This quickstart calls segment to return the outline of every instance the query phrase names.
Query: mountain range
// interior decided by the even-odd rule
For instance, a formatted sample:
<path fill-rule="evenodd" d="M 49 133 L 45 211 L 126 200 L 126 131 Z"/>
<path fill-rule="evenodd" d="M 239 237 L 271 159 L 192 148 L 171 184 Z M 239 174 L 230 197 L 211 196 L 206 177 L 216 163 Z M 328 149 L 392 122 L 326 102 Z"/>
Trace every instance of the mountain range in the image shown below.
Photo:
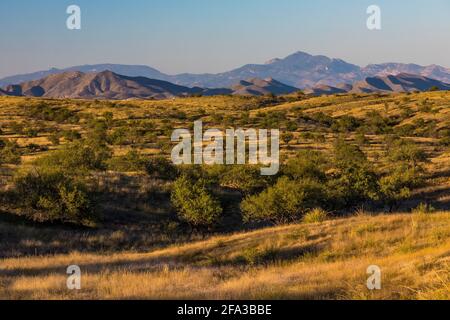
<path fill-rule="evenodd" d="M 299 90 L 297 88 L 291 87 L 272 79 L 250 79 L 245 81 L 241 81 L 230 88 L 215 88 L 211 89 L 196 87 L 187 87 L 178 85 L 165 81 L 152 79 L 144 77 L 133 77 L 120 75 L 110 71 L 105 71 L 94 73 L 85 73 L 77 71 L 72 71 L 61 73 L 49 75 L 41 79 L 22 83 L 17 85 L 9 85 L 0 91 L 0 95 L 58 98 L 111 99 L 118 99 L 122 100 L 135 98 L 140 99 L 164 99 L 183 96 L 200 95 L 242 95 L 257 96 L 269 94 L 288 94 Z"/>
<path fill-rule="evenodd" d="M 319 85 L 305 90 L 303 91 L 307 94 L 321 95 L 326 94 L 355 93 L 373 93 L 377 92 L 394 93 L 404 92 L 427 91 L 433 88 L 440 90 L 450 90 L 450 84 L 441 81 L 418 75 L 405 73 L 399 73 L 401 74 L 382 76 L 368 77 L 361 81 L 358 81 L 352 84 L 339 83 L 336 87 L 327 85 Z"/>
<path fill-rule="evenodd" d="M 63 73 L 53 74 L 38 80 L 30 81 L 15 85 L 10 85 L 0 90 L 0 95 L 22 96 L 56 98 L 110 99 L 124 100 L 129 99 L 163 99 L 196 95 L 231 95 L 260 96 L 270 94 L 280 95 L 293 93 L 299 90 L 295 87 L 289 86 L 271 78 L 264 79 L 254 78 L 240 81 L 229 88 L 206 88 L 181 86 L 170 82 L 142 77 L 132 77 L 117 74 L 111 71 L 105 71 L 93 73 L 84 73 L 77 71 L 71 71 Z M 402 73 L 397 75 L 369 77 L 362 81 L 358 81 L 352 84 L 340 84 L 336 86 L 320 85 L 303 91 L 307 94 L 320 95 L 324 94 L 351 93 L 396 92 L 426 91 L 435 88 L 442 90 L 450 90 L 450 85 L 437 80 L 418 75 Z"/>
<path fill-rule="evenodd" d="M 78 66 L 62 69 L 53 68 L 45 71 L 7 77 L 0 80 L 0 87 L 41 79 L 50 75 L 76 71 L 84 73 L 98 73 L 104 71 L 111 71 L 118 74 L 130 77 L 142 77 L 170 82 L 182 86 L 189 87 L 218 88 L 229 88 L 242 80 L 256 78 L 263 79 L 272 78 L 289 86 L 302 89 L 324 86 L 330 86 L 335 87 L 343 83 L 351 84 L 360 81 L 364 81 L 369 77 L 395 75 L 403 73 L 419 75 L 446 83 L 450 83 L 450 68 L 435 65 L 423 66 L 415 64 L 393 63 L 373 64 L 363 67 L 352 64 L 340 59 L 334 59 L 321 55 L 313 55 L 303 52 L 297 52 L 282 59 L 277 58 L 269 61 L 264 64 L 248 64 L 233 70 L 216 74 L 191 74 L 187 73 L 175 75 L 168 75 L 148 66 L 138 65 L 103 64 Z"/>

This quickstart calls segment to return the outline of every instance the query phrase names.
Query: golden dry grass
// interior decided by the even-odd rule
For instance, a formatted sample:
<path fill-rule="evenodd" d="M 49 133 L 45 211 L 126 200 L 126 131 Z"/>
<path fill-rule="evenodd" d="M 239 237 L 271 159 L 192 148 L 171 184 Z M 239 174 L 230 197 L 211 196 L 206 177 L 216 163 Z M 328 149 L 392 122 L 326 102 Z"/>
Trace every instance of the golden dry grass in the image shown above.
<path fill-rule="evenodd" d="M 109 255 L 72 253 L 65 255 L 30 257 L 4 260 L 0 262 L 0 298 L 5 299 L 345 299 L 450 299 L 450 213 L 378 215 L 374 216 L 360 212 L 356 217 L 330 220 L 322 223 L 275 227 L 247 233 L 215 237 L 203 241 L 171 247 L 143 254 L 126 252 Z M 82 272 L 82 289 L 76 292 L 66 289 L 66 267 L 73 264 L 80 265 Z M 366 286 L 368 265 L 378 265 L 382 270 L 382 290 L 370 291 Z"/>
<path fill-rule="evenodd" d="M 97 247 L 115 239 L 104 235 L 88 235 L 72 242 L 95 243 L 95 253 L 77 253 L 72 243 L 67 254 L 8 258 L 0 261 L 0 299 L 158 299 L 162 298 L 245 299 L 449 299 L 450 212 L 442 212 L 428 215 L 406 214 L 372 216 L 362 213 L 355 217 L 328 221 L 319 224 L 283 226 L 246 233 L 222 236 L 188 244 L 182 244 L 146 253 L 125 252 L 107 253 Z M 39 123 L 25 115 L 26 108 L 44 101 L 50 105 L 61 106 L 78 113 L 99 116 L 112 111 L 115 120 L 138 121 L 142 119 L 154 121 L 157 127 L 162 127 L 167 119 L 171 128 L 185 127 L 198 117 L 208 126 L 227 126 L 224 122 L 214 122 L 212 114 L 220 114 L 240 119 L 244 110 L 250 110 L 250 117 L 273 111 L 284 111 L 287 119 L 296 119 L 300 113 L 311 115 L 320 111 L 336 118 L 347 114 L 363 119 L 369 111 L 377 111 L 387 117 L 400 115 L 407 107 L 414 112 L 413 116 L 401 121 L 399 127 L 421 118 L 436 121 L 436 130 L 450 126 L 450 92 L 428 92 L 416 94 L 323 96 L 287 103 L 263 105 L 255 98 L 231 97 L 210 97 L 177 99 L 160 101 L 124 101 L 52 100 L 6 97 L 0 97 L 0 124 L 6 128 L 11 121 Z M 417 141 L 429 154 L 430 161 L 426 166 L 430 177 L 425 188 L 415 191 L 414 200 L 421 202 L 430 200 L 440 208 L 448 209 L 450 178 L 450 152 L 438 144 L 438 138 L 406 137 Z M 330 150 L 337 135 L 314 124 L 300 122 L 288 149 L 283 145 L 282 154 L 292 154 L 301 149 Z M 65 238 L 42 237 L 43 230 L 33 229 L 34 238 L 22 236 L 20 246 L 33 248 L 38 246 L 63 247 Z M 47 132 L 40 132 L 37 137 L 20 136 L 7 130 L 0 137 L 15 140 L 23 147 L 31 143 L 49 147 L 50 151 L 59 147 L 50 145 Z M 82 270 L 82 290 L 75 292 L 66 289 L 66 267 L 72 264 L 78 264 Z M 382 268 L 382 291 L 369 291 L 366 287 L 366 268 L 374 263 Z M 380 165 L 379 156 L 383 151 L 383 135 L 367 135 L 369 143 L 363 148 L 371 160 Z M 144 154 L 160 152 L 155 142 L 148 142 L 138 146 L 113 146 L 114 155 L 122 155 L 134 147 Z M 78 125 L 41 121 L 45 126 L 60 130 L 76 130 L 84 133 L 86 125 L 84 117 Z M 302 137 L 303 132 L 322 133 L 326 139 L 321 142 Z M 24 154 L 23 166 L 49 151 Z M 132 234 L 117 231 L 118 240 L 131 243 Z M 8 180 L 14 166 L 5 166 L 1 179 Z M 187 118 L 183 120 L 170 116 L 176 110 L 185 112 Z M 421 111 L 420 106 L 426 100 L 432 107 L 432 112 Z M 0 225 L 0 229 L 7 234 L 12 225 Z M 22 233 L 30 232 L 28 227 L 17 227 Z M 355 139 L 353 132 L 346 138 Z M 129 180 L 124 188 L 130 189 Z M 7 184 L 0 180 L 0 187 Z M 46 239 L 53 239 L 51 243 L 46 243 Z"/>

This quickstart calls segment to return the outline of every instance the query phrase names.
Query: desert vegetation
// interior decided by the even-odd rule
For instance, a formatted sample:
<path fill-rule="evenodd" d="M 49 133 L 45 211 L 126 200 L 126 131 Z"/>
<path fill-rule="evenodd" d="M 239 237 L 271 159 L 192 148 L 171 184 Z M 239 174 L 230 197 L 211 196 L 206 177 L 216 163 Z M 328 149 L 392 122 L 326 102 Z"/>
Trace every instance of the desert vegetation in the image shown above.
<path fill-rule="evenodd" d="M 190 97 L 156 101 L 142 100 L 112 101 L 0 97 L 0 268 L 7 271 L 0 276 L 0 298 L 357 298 L 446 298 L 447 277 L 439 273 L 449 269 L 444 254 L 448 250 L 450 197 L 450 92 L 433 91 L 407 94 L 350 94 L 316 97 L 299 94 L 281 96 L 241 97 L 234 96 Z M 280 128 L 282 165 L 277 176 L 261 176 L 257 165 L 174 166 L 170 160 L 172 130 L 179 128 L 192 129 L 195 120 L 202 120 L 206 128 Z M 89 272 L 85 290 L 79 295 L 64 291 L 65 264 L 79 264 Z M 365 266 L 378 263 L 388 270 L 386 289 L 376 293 L 364 292 Z M 411 266 L 409 270 L 399 267 L 402 262 Z M 191 282 L 192 291 L 185 288 Z"/>

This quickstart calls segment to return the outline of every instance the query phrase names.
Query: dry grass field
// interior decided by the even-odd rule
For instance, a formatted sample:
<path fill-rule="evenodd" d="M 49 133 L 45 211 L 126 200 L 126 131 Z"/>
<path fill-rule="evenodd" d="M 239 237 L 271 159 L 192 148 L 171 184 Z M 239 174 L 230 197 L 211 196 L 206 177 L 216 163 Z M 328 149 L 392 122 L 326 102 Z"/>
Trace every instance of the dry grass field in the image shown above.
<path fill-rule="evenodd" d="M 239 233 L 227 236 L 218 236 L 205 240 L 144 253 L 123 252 L 109 255 L 101 254 L 85 254 L 74 252 L 69 254 L 5 259 L 0 262 L 0 297 L 4 299 L 449 299 L 450 271 L 450 213 L 373 215 L 361 211 L 357 216 L 341 219 L 336 219 L 314 224 L 301 224 L 269 228 L 247 233 Z M 72 292 L 66 288 L 66 267 L 73 264 L 80 265 L 82 272 L 82 290 Z M 369 291 L 366 286 L 367 276 L 366 270 L 369 265 L 378 265 L 382 271 L 382 290 Z"/>
<path fill-rule="evenodd" d="M 450 150 L 447 136 L 450 132 L 450 92 L 426 92 L 408 94 L 354 94 L 314 97 L 292 95 L 283 97 L 235 97 L 227 96 L 183 98 L 157 101 L 138 100 L 116 101 L 40 99 L 0 97 L 0 139 L 16 143 L 14 149 L 21 161 L 0 162 L 0 299 L 353 299 L 450 299 Z M 383 203 L 355 206 L 332 212 L 326 221 L 308 224 L 298 220 L 289 225 L 244 224 L 239 207 L 243 194 L 227 185 L 221 189 L 223 217 L 213 231 L 194 233 L 180 221 L 170 203 L 171 182 L 157 180 L 127 163 L 125 157 L 132 149 L 144 158 L 160 155 L 168 158 L 171 149 L 170 134 L 174 128 L 191 128 L 194 120 L 202 120 L 205 128 L 277 128 L 292 135 L 280 144 L 283 162 L 303 150 L 315 150 L 331 156 L 335 140 L 341 138 L 360 147 L 377 171 L 382 172 L 391 165 L 388 152 L 389 139 L 412 141 L 426 153 L 424 183 L 413 191 L 390 213 Z M 13 190 L 16 174 L 35 167 L 36 161 L 86 136 L 97 118 L 105 125 L 112 156 L 103 170 L 92 170 L 88 175 L 89 186 L 95 185 L 102 217 L 94 227 L 76 226 L 55 221 L 41 223 L 24 218 L 22 209 L 10 204 L 3 195 Z M 376 264 L 382 269 L 382 290 L 369 291 L 366 286 L 366 268 Z M 66 267 L 75 264 L 82 269 L 82 290 L 68 291 Z M 413 211 L 422 203 L 428 204 L 432 210 Z M 57 112 L 49 116 L 47 107 Z"/>

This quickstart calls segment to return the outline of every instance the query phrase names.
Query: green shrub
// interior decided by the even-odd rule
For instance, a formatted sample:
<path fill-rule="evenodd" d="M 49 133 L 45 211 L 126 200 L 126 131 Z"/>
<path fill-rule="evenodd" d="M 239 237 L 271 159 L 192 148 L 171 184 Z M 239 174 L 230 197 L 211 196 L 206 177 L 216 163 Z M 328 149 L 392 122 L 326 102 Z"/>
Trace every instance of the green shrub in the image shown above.
<path fill-rule="evenodd" d="M 19 123 L 15 121 L 14 121 L 10 123 L 9 126 L 12 132 L 12 133 L 19 134 L 23 134 L 24 126 L 24 124 L 23 123 Z"/>
<path fill-rule="evenodd" d="M 115 171 L 122 172 L 136 172 L 145 170 L 147 164 L 147 160 L 134 149 L 124 155 L 116 157 L 110 158 L 107 162 L 108 169 Z"/>
<path fill-rule="evenodd" d="M 54 121 L 58 123 L 68 123 L 75 124 L 79 122 L 79 117 L 75 111 L 68 110 L 67 108 L 51 106 L 47 105 L 44 103 L 40 103 L 38 106 L 27 107 L 27 115 L 35 119 L 49 121 Z"/>
<path fill-rule="evenodd" d="M 45 156 L 36 160 L 35 164 L 44 168 L 56 168 L 67 172 L 67 174 L 74 175 L 83 172 L 87 172 L 93 170 L 102 170 L 106 168 L 106 160 L 111 157 L 111 152 L 107 147 L 91 145 L 83 141 L 77 141 L 72 143 L 65 145 L 60 149 L 52 152 Z"/>
<path fill-rule="evenodd" d="M 237 262 L 242 262 L 248 265 L 253 266 L 264 264 L 268 262 L 273 262 L 277 259 L 278 252 L 277 248 L 268 246 L 270 247 L 259 248 L 251 247 L 243 250 L 241 255 L 236 258 Z"/>
<path fill-rule="evenodd" d="M 450 137 L 444 137 L 440 139 L 439 144 L 446 147 L 450 146 Z"/>
<path fill-rule="evenodd" d="M 20 164 L 21 160 L 21 153 L 20 148 L 18 145 L 15 141 L 5 140 L 1 140 L 0 138 L 0 164 L 4 163 L 7 164 Z"/>
<path fill-rule="evenodd" d="M 365 119 L 365 126 L 367 133 L 378 134 L 386 134 L 392 132 L 392 128 L 396 123 L 393 118 L 385 117 L 382 116 L 379 112 L 375 111 L 371 111 L 366 114 Z"/>
<path fill-rule="evenodd" d="M 293 134 L 289 132 L 286 132 L 281 135 L 281 138 L 286 145 L 289 145 L 289 142 L 293 140 L 294 136 Z"/>
<path fill-rule="evenodd" d="M 334 147 L 334 164 L 337 169 L 332 179 L 328 182 L 329 193 L 336 200 L 336 204 L 340 202 L 347 206 L 362 201 L 370 199 L 377 199 L 378 187 L 377 176 L 374 171 L 372 164 L 367 159 L 365 155 L 358 146 L 349 144 L 342 140 L 338 140 Z"/>
<path fill-rule="evenodd" d="M 171 202 L 173 206 L 177 211 L 180 218 L 195 227 L 212 227 L 218 220 L 223 211 L 220 204 L 207 189 L 203 181 L 193 181 L 184 175 L 183 175 L 174 182 L 171 197 Z"/>
<path fill-rule="evenodd" d="M 417 145 L 413 142 L 406 140 L 397 140 L 388 148 L 388 152 L 387 156 L 389 160 L 393 163 L 401 163 L 405 165 L 410 168 L 414 168 L 416 169 L 421 168 L 421 164 L 427 161 L 427 155 L 424 150 Z"/>
<path fill-rule="evenodd" d="M 81 135 L 79 132 L 72 130 L 66 130 L 62 132 L 61 135 L 65 140 L 72 142 L 76 140 L 77 140 L 81 139 Z"/>
<path fill-rule="evenodd" d="M 23 134 L 30 138 L 38 137 L 39 133 L 38 129 L 31 127 L 29 127 L 23 130 Z"/>
<path fill-rule="evenodd" d="M 302 117 L 306 119 L 304 120 L 310 120 L 319 123 L 319 124 L 327 127 L 331 127 L 333 124 L 335 120 L 333 117 L 322 112 L 318 112 L 308 116 L 304 116 Z"/>
<path fill-rule="evenodd" d="M 314 208 L 306 213 L 303 218 L 302 221 L 305 223 L 320 223 L 328 219 L 329 213 L 326 211 L 320 208 Z"/>
<path fill-rule="evenodd" d="M 334 121 L 331 127 L 332 130 L 336 132 L 346 133 L 355 131 L 357 129 L 361 126 L 361 121 L 358 119 L 352 116 L 351 116 L 346 115 L 341 117 Z"/>
<path fill-rule="evenodd" d="M 155 157 L 148 160 L 145 165 L 145 169 L 148 175 L 154 178 L 165 180 L 173 180 L 177 178 L 179 174 L 178 168 L 169 160 L 163 157 Z"/>
<path fill-rule="evenodd" d="M 297 123 L 293 121 L 289 121 L 286 125 L 287 132 L 288 131 L 293 132 L 297 131 L 298 127 Z"/>
<path fill-rule="evenodd" d="M 416 208 L 412 210 L 412 213 L 415 214 L 429 214 L 435 212 L 436 210 L 432 205 L 423 203 L 420 203 Z"/>
<path fill-rule="evenodd" d="M 50 143 L 52 143 L 53 146 L 58 146 L 60 143 L 60 138 L 58 134 L 52 134 L 50 135 L 49 135 L 47 139 L 48 139 Z"/>
<path fill-rule="evenodd" d="M 327 161 L 323 154 L 319 152 L 315 151 L 305 150 L 307 151 L 300 151 L 295 157 L 288 160 L 286 164 L 282 168 L 282 174 L 288 177 L 293 180 L 299 180 L 307 178 L 319 181 L 325 181 L 326 177 L 325 170 L 327 166 Z"/>
<path fill-rule="evenodd" d="M 391 168 L 389 172 L 381 178 L 379 182 L 380 190 L 382 196 L 384 201 L 389 207 L 389 211 L 392 212 L 395 207 L 402 201 L 407 199 L 411 196 L 411 192 L 413 188 L 418 187 L 422 182 L 422 178 L 421 173 L 413 168 L 408 168 L 404 166 L 397 164 Z"/>
<path fill-rule="evenodd" d="M 243 217 L 245 222 L 256 221 L 267 221 L 275 223 L 288 223 L 300 218 L 306 212 L 310 209 L 320 206 L 321 202 L 326 202 L 325 193 L 321 184 L 311 180 L 305 179 L 301 181 L 294 181 L 290 180 L 286 177 L 281 177 L 274 186 L 270 187 L 258 195 L 247 197 L 241 204 L 241 209 L 243 213 Z"/>
<path fill-rule="evenodd" d="M 262 176 L 259 166 L 251 165 L 235 165 L 229 166 L 223 165 L 225 166 L 220 166 L 221 170 L 218 177 L 220 185 L 228 187 L 237 189 L 245 195 L 253 194 L 262 190 L 268 185 L 270 178 L 266 176 Z M 210 170 L 208 167 L 207 172 L 211 175 Z M 214 177 L 211 177 L 211 180 L 214 181 Z"/>
<path fill-rule="evenodd" d="M 81 183 L 77 183 L 61 171 L 55 171 L 35 170 L 16 177 L 15 182 L 15 190 L 19 197 L 22 205 L 29 210 L 25 210 L 27 216 L 32 219 L 40 222 L 47 221 L 57 221 L 73 223 L 84 225 L 92 225 L 97 218 L 95 211 L 95 202 L 92 196 Z"/>
<path fill-rule="evenodd" d="M 355 136 L 355 142 L 360 146 L 368 145 L 369 141 L 366 136 L 363 132 L 358 132 Z"/>

